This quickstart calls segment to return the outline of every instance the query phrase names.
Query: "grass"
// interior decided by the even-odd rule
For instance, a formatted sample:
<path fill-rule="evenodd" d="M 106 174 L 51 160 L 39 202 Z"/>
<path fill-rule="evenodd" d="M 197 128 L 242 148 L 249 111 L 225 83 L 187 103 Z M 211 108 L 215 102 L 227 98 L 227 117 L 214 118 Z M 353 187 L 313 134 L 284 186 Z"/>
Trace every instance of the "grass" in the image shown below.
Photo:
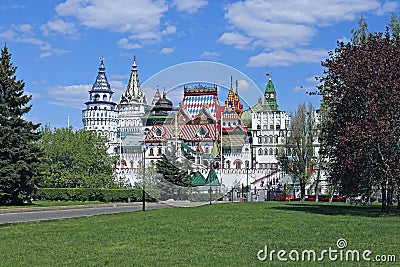
<path fill-rule="evenodd" d="M 362 261 L 358 262 L 330 261 L 326 254 L 324 262 L 279 262 L 275 254 L 274 261 L 261 262 L 257 258 L 257 253 L 267 245 L 269 250 L 301 251 L 313 249 L 318 253 L 330 247 L 337 249 L 336 243 L 339 238 L 345 238 L 348 245 L 346 249 L 363 251 L 368 249 L 373 252 L 372 257 L 378 254 L 394 254 L 399 262 L 400 258 L 398 239 L 400 235 L 400 216 L 398 212 L 393 216 L 382 215 L 379 211 L 379 206 L 356 207 L 345 204 L 321 203 L 291 203 L 263 202 L 261 203 L 230 203 L 188 208 L 174 208 L 80 218 L 57 221 L 18 224 L 0 226 L 0 236 L 1 266 L 268 266 L 368 266 L 368 262 Z M 376 264 L 370 266 L 397 266 L 388 262 L 384 264 Z"/>
<path fill-rule="evenodd" d="M 83 205 L 100 204 L 104 204 L 104 202 L 96 201 L 88 201 L 84 202 L 80 201 L 32 201 L 32 203 L 27 203 L 27 202 L 22 205 L 16 206 L 10 205 L 4 206 L 0 206 L 0 210 L 3 209 L 26 208 L 44 207 L 61 206 L 66 206 Z"/>

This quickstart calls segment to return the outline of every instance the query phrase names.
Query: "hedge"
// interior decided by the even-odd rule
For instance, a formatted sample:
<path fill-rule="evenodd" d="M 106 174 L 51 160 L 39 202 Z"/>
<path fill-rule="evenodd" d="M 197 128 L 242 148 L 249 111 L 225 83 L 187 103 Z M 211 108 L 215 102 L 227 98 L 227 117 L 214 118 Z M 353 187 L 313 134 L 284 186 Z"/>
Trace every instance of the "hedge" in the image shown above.
<path fill-rule="evenodd" d="M 126 189 L 118 189 L 96 188 L 39 188 L 34 197 L 36 199 L 54 201 L 90 201 L 113 202 L 128 202 L 129 199 L 132 202 L 136 202 L 142 201 L 142 191 L 140 188 Z M 147 194 L 146 195 L 146 202 L 155 202 L 156 200 Z"/>

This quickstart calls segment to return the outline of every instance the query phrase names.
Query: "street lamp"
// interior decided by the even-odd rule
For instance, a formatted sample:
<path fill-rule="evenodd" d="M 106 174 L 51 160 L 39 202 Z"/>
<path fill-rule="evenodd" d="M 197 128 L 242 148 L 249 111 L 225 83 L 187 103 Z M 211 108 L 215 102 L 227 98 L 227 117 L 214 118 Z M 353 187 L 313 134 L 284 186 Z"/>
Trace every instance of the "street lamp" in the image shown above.
<path fill-rule="evenodd" d="M 248 180 L 248 176 L 249 168 L 247 165 L 246 171 L 247 175 L 246 190 L 246 203 L 248 200 L 249 190 L 248 185 L 249 187 Z"/>
<path fill-rule="evenodd" d="M 146 177 L 145 172 L 145 155 L 147 148 L 147 147 L 144 143 L 142 147 L 143 165 L 143 177 L 142 194 L 142 210 L 145 211 L 145 181 Z"/>

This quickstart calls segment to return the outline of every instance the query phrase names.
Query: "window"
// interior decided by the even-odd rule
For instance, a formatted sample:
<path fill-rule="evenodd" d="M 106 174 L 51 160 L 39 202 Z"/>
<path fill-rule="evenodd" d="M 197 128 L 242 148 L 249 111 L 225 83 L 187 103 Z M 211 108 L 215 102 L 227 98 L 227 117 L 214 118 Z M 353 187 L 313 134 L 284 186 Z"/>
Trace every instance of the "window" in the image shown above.
<path fill-rule="evenodd" d="M 154 153 L 153 148 L 150 148 L 149 151 L 149 156 L 154 156 Z"/>
<path fill-rule="evenodd" d="M 278 155 L 278 148 L 275 148 L 275 155 Z"/>
<path fill-rule="evenodd" d="M 264 155 L 268 155 L 268 149 L 266 147 L 264 150 Z"/>
<path fill-rule="evenodd" d="M 262 155 L 263 153 L 262 149 L 260 148 L 258 152 L 259 155 Z"/>
<path fill-rule="evenodd" d="M 273 155 L 273 149 L 271 147 L 269 150 L 269 155 Z"/>
<path fill-rule="evenodd" d="M 155 136 L 160 137 L 162 136 L 162 132 L 160 128 L 157 128 L 155 132 Z"/>
<path fill-rule="evenodd" d="M 228 161 L 230 160 L 226 161 L 226 168 L 229 168 L 227 169 L 231 168 L 230 161 Z"/>
<path fill-rule="evenodd" d="M 274 125 L 272 124 L 270 124 L 270 130 L 274 130 Z"/>
<path fill-rule="evenodd" d="M 236 164 L 236 169 L 241 169 L 241 167 L 242 163 L 239 161 L 237 161 Z"/>
<path fill-rule="evenodd" d="M 207 131 L 202 125 L 198 131 L 198 135 L 202 137 L 204 137 L 206 135 Z"/>

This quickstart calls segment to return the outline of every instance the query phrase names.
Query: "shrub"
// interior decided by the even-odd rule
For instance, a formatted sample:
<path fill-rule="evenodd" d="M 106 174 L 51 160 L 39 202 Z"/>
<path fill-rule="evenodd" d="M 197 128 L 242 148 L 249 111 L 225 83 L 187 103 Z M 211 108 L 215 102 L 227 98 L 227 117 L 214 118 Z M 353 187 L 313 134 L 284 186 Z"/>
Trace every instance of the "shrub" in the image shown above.
<path fill-rule="evenodd" d="M 114 202 L 127 202 L 129 198 L 133 202 L 142 200 L 142 191 L 140 188 L 126 189 L 119 189 L 97 188 L 40 188 L 36 193 L 35 198 L 40 199 L 52 201 L 91 201 Z M 146 195 L 146 202 L 153 202 L 156 200 L 147 194 Z"/>

